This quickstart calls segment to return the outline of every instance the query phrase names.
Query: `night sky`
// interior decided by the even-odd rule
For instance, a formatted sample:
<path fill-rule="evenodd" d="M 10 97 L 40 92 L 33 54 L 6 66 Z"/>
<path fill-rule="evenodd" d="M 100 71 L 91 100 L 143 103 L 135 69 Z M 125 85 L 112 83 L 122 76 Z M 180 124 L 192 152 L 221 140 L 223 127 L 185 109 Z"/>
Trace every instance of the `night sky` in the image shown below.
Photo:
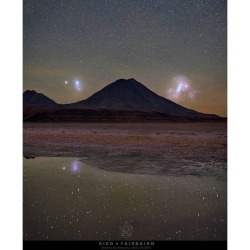
<path fill-rule="evenodd" d="M 23 32 L 24 80 L 24 90 L 33 89 L 46 95 L 59 103 L 69 103 L 78 101 L 86 98 L 110 83 L 121 78 L 134 78 L 158 94 L 189 108 L 202 112 L 227 116 L 227 1 L 223 0 L 100 0 L 24 0 L 23 10 L 24 16 Z"/>

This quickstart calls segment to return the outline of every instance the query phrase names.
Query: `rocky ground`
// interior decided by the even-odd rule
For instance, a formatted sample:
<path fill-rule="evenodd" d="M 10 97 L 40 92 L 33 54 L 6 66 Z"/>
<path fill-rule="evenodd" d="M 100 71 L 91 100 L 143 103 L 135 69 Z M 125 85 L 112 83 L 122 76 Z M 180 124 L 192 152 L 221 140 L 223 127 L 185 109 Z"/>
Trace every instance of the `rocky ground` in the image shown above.
<path fill-rule="evenodd" d="M 24 135 L 23 139 L 24 149 L 24 157 L 28 158 L 32 157 L 43 156 L 81 157 L 89 165 L 112 171 L 161 174 L 172 175 L 192 175 L 214 177 L 222 180 L 226 180 L 227 156 L 227 123 L 111 123 L 64 123 L 24 123 Z"/>

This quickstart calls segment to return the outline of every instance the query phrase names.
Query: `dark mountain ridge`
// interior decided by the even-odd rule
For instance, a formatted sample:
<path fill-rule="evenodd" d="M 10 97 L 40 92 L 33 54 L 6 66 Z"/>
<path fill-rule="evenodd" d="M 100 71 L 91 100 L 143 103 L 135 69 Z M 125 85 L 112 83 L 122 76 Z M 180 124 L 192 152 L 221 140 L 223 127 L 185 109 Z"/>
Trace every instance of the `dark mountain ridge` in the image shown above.
<path fill-rule="evenodd" d="M 82 108 L 91 107 L 108 109 L 123 110 L 133 110 L 149 112 L 153 112 L 166 113 L 170 115 L 179 116 L 194 116 L 201 115 L 201 113 L 186 108 L 158 95 L 139 82 L 132 78 L 127 80 L 123 79 L 120 79 L 108 85 L 85 100 L 72 104 L 71 103 L 72 107 L 78 108 Z"/>
<path fill-rule="evenodd" d="M 134 79 L 120 79 L 108 85 L 88 98 L 79 102 L 68 104 L 58 104 L 51 99 L 40 93 L 28 90 L 24 92 L 24 121 L 58 122 L 65 121 L 101 121 L 109 122 L 108 121 L 124 122 L 127 121 L 201 121 L 210 120 L 215 121 L 224 119 L 216 115 L 210 114 L 204 114 L 184 107 L 156 94 L 145 86 Z"/>
<path fill-rule="evenodd" d="M 37 93 L 36 91 L 32 90 L 26 90 L 23 94 L 23 104 L 24 108 L 29 107 L 49 107 L 58 105 L 55 101 L 49 98 L 48 97 L 41 93 Z"/>

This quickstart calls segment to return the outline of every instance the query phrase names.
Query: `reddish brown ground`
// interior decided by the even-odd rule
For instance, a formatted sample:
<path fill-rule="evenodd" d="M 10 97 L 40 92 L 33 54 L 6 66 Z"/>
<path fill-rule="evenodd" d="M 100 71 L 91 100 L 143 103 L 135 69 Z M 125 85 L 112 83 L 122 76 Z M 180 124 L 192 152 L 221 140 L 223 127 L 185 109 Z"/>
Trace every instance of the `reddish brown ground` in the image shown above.
<path fill-rule="evenodd" d="M 205 170 L 207 172 L 214 172 L 225 175 L 226 164 L 227 160 L 227 127 L 226 123 L 157 123 L 124 123 L 120 124 L 78 123 L 73 124 L 39 123 L 24 123 L 24 156 L 28 157 L 45 156 L 57 156 L 80 157 L 88 158 L 89 163 L 107 169 L 116 170 L 120 165 L 123 170 L 138 165 L 138 169 L 148 169 L 155 165 L 160 166 L 162 171 L 163 167 L 173 170 L 177 166 L 189 166 Z"/>

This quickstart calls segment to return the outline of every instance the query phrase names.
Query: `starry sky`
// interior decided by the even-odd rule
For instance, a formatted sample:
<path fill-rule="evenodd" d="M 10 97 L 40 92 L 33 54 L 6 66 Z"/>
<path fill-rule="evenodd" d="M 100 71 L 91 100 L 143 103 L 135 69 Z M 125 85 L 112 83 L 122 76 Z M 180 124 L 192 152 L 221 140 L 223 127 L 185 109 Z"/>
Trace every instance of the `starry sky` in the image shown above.
<path fill-rule="evenodd" d="M 85 99 L 110 83 L 121 78 L 134 78 L 158 94 L 174 101 L 186 107 L 202 112 L 227 116 L 227 0 L 79 0 L 23 0 L 23 90 L 33 89 L 46 95 L 59 103 L 70 103 Z"/>

